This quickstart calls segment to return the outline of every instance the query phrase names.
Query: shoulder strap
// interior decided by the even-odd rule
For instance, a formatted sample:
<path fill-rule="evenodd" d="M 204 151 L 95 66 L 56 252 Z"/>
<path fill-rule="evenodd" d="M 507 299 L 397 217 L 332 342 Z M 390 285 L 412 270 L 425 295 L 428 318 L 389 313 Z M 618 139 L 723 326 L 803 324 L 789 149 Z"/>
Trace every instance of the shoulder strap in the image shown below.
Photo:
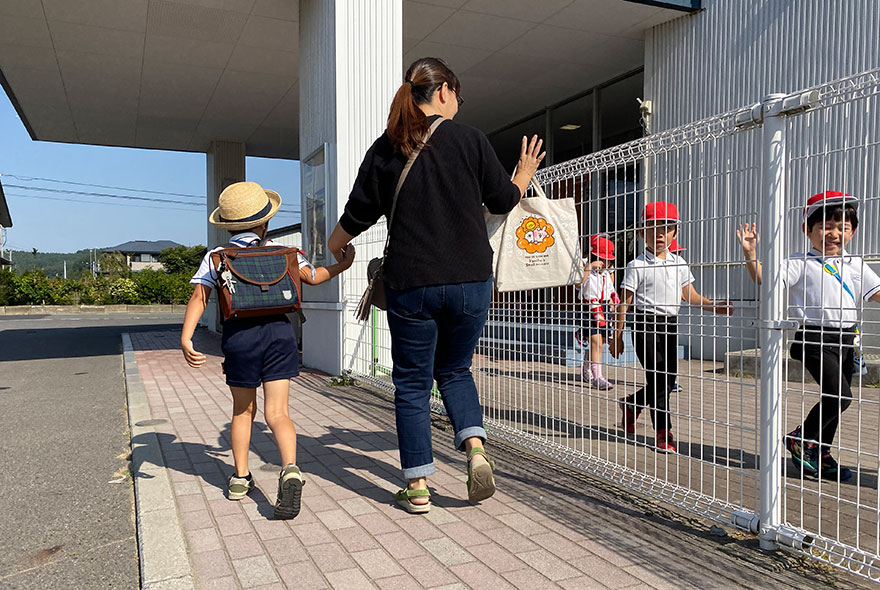
<path fill-rule="evenodd" d="M 383 254 L 383 258 L 387 253 L 390 242 L 390 230 L 396 208 L 398 197 L 403 184 L 411 169 L 414 162 L 423 148 L 419 146 L 410 156 L 398 180 L 393 197 L 391 209 L 386 227 L 387 233 L 386 242 Z M 428 141 L 436 129 L 445 119 L 441 116 L 436 119 L 429 128 L 423 142 L 422 147 Z"/>
<path fill-rule="evenodd" d="M 828 262 L 811 252 L 807 254 L 817 259 L 823 266 L 824 271 L 833 276 L 841 285 L 854 301 L 856 301 L 854 293 L 850 287 L 844 282 L 840 273 L 833 263 Z"/>

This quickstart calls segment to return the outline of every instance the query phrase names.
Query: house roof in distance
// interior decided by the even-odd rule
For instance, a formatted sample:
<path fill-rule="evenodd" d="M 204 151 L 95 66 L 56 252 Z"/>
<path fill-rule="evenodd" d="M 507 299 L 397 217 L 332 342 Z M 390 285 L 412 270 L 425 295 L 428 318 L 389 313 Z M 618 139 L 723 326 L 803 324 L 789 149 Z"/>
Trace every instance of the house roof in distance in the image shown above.
<path fill-rule="evenodd" d="M 159 254 L 162 250 L 183 245 L 176 242 L 168 240 L 150 241 L 137 240 L 126 242 L 116 246 L 104 249 L 103 252 L 117 252 L 133 254 L 147 253 L 148 254 Z"/>

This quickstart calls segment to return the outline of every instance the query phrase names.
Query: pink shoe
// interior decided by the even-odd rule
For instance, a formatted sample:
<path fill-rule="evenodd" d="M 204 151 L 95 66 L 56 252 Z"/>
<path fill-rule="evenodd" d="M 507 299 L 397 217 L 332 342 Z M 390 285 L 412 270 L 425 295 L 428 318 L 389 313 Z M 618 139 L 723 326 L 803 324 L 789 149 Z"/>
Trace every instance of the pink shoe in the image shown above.
<path fill-rule="evenodd" d="M 592 380 L 592 385 L 598 389 L 603 390 L 608 390 L 613 389 L 614 385 L 609 381 L 603 377 L 599 377 Z"/>

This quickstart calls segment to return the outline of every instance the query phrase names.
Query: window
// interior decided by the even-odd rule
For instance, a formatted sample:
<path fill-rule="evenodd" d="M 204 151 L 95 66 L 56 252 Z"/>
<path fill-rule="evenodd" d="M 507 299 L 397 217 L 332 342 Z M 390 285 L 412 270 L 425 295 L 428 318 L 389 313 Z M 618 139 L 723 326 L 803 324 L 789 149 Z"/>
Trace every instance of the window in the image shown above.
<path fill-rule="evenodd" d="M 643 132 L 640 122 L 640 116 L 639 105 L 636 99 L 644 95 L 644 74 L 640 72 L 605 87 L 600 90 L 601 149 L 607 148 L 643 137 Z"/>
<path fill-rule="evenodd" d="M 493 134 L 489 139 L 501 163 L 508 172 L 512 173 L 518 161 L 521 149 L 521 142 L 524 135 L 529 138 L 536 134 L 540 137 L 544 138 L 546 134 L 545 115 L 541 114 L 506 129 Z"/>
<path fill-rule="evenodd" d="M 593 152 L 593 96 L 592 92 L 587 95 L 555 108 L 551 112 L 552 146 L 552 163 L 564 162 Z"/>

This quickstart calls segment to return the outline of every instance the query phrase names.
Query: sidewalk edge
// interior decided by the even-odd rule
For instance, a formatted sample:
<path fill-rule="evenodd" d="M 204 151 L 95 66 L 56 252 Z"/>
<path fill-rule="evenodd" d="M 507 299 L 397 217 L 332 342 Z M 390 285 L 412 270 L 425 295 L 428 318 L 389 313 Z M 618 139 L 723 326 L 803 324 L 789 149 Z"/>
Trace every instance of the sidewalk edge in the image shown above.
<path fill-rule="evenodd" d="M 159 444 L 159 439 L 152 425 L 138 427 L 138 423 L 152 418 L 144 387 L 140 375 L 130 335 L 122 333 L 124 371 L 131 441 L 137 536 L 141 585 L 142 590 L 189 590 L 195 588 L 184 536 L 171 485 Z"/>

